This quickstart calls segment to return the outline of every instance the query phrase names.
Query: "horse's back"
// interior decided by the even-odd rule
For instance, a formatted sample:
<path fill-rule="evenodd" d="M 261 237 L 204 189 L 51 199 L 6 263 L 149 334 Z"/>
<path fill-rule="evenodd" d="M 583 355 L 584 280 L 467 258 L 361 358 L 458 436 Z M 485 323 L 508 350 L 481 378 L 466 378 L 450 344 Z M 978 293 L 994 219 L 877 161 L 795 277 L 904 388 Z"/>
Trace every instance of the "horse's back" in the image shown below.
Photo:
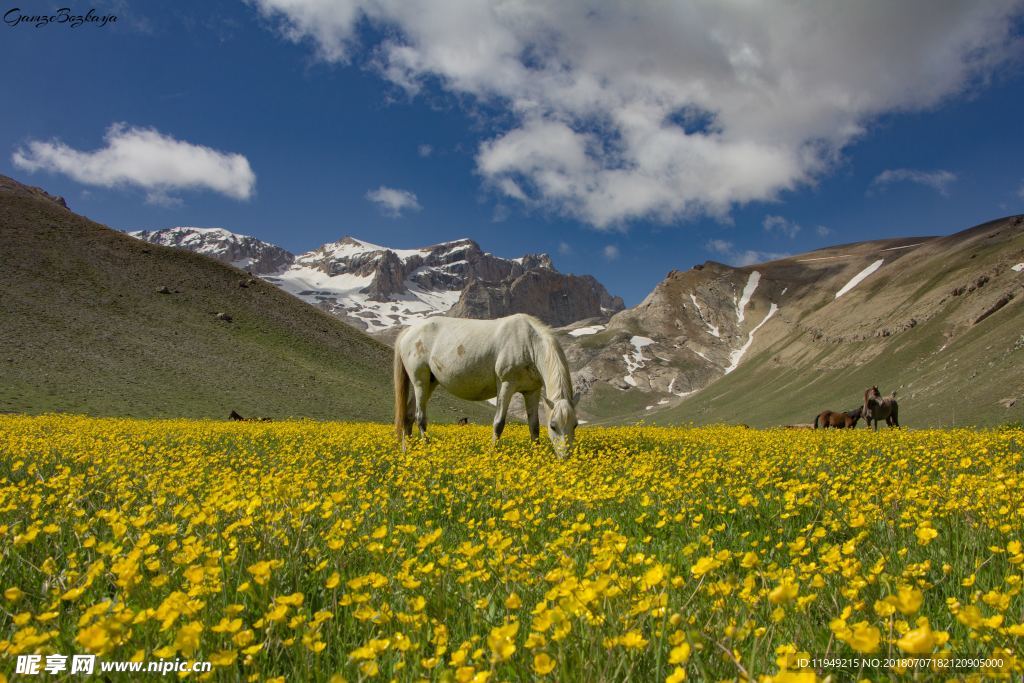
<path fill-rule="evenodd" d="M 397 341 L 404 361 L 410 372 L 427 372 L 456 396 L 470 400 L 482 400 L 496 396 L 497 378 L 505 369 L 522 366 L 531 362 L 534 329 L 529 316 L 519 314 L 495 320 L 484 320 L 438 317 L 428 319 L 407 329 Z"/>

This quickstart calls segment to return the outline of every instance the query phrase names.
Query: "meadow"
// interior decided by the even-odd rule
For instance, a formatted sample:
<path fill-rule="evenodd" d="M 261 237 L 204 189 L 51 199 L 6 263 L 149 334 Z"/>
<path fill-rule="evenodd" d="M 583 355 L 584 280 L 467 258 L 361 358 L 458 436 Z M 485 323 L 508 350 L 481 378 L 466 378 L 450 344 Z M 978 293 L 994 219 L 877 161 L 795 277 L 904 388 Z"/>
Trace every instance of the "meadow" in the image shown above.
<path fill-rule="evenodd" d="M 666 428 L 644 426 L 579 429 L 577 451 L 561 462 L 546 444 L 531 445 L 524 427 L 511 426 L 495 451 L 487 427 L 439 426 L 403 454 L 386 425 L 312 422 L 236 423 L 0 415 L 0 683 L 12 681 L 16 654 L 88 653 L 119 660 L 183 659 L 212 661 L 214 680 L 275 681 L 451 680 L 456 681 L 615 681 L 887 679 L 1020 679 L 1024 670 L 1024 548 L 1024 430 L 764 431 L 734 427 Z M 801 670 L 800 659 L 830 661 Z"/>

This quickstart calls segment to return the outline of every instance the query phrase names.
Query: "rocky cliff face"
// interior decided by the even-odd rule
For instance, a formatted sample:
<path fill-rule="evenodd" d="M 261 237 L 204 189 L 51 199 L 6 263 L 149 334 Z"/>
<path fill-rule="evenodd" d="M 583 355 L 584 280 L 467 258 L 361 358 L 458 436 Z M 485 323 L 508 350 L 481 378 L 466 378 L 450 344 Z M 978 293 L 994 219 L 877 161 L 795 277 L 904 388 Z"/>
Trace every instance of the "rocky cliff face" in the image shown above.
<path fill-rule="evenodd" d="M 622 300 L 609 294 L 595 278 L 558 273 L 547 254 L 528 254 L 518 259 L 505 259 L 483 251 L 474 240 L 462 239 L 415 249 L 392 249 L 347 236 L 297 256 L 271 244 L 218 229 L 174 228 L 164 230 L 129 233 L 139 239 L 202 253 L 259 275 L 296 296 L 327 311 L 368 332 L 388 338 L 404 326 L 422 318 L 440 314 L 478 318 L 493 318 L 524 311 L 558 327 L 585 318 L 610 315 L 623 309 Z"/>
<path fill-rule="evenodd" d="M 220 228 L 175 227 L 157 230 L 129 232 L 131 236 L 151 243 L 180 248 L 206 255 L 257 275 L 276 273 L 288 268 L 295 260 L 294 255 L 278 246 L 264 242 L 251 236 L 236 234 Z"/>
<path fill-rule="evenodd" d="M 457 317 L 494 318 L 518 312 L 530 313 L 557 327 L 591 316 L 607 316 L 624 308 L 621 298 L 611 296 L 593 277 L 559 274 L 546 254 L 529 254 L 517 259 L 504 259 L 483 251 L 474 240 L 462 239 L 415 249 L 404 250 L 385 248 L 349 236 L 298 257 L 292 270 L 275 276 L 270 280 L 370 331 L 386 333 L 424 317 L 441 313 Z"/>
<path fill-rule="evenodd" d="M 938 407 L 991 371 L 992 395 L 978 396 L 995 412 L 998 400 L 1013 401 L 1024 387 L 1024 363 L 1019 359 L 997 373 L 994 369 L 1024 347 L 1024 216 L 995 221 L 946 237 L 905 238 L 844 245 L 740 269 L 713 262 L 669 273 L 641 303 L 604 321 L 582 321 L 559 331 L 578 384 L 585 392 L 583 411 L 597 416 L 628 413 L 655 418 L 662 413 L 681 421 L 748 420 L 793 403 L 796 422 L 807 422 L 812 409 L 852 409 L 866 386 L 881 384 Z"/>
<path fill-rule="evenodd" d="M 591 276 L 563 275 L 547 266 L 528 270 L 517 276 L 512 276 L 500 281 L 471 280 L 463 289 L 459 300 L 448 313 L 454 317 L 492 319 L 518 312 L 531 314 L 551 325 L 562 326 L 574 321 L 609 315 L 624 308 L 622 298 L 612 296 Z"/>

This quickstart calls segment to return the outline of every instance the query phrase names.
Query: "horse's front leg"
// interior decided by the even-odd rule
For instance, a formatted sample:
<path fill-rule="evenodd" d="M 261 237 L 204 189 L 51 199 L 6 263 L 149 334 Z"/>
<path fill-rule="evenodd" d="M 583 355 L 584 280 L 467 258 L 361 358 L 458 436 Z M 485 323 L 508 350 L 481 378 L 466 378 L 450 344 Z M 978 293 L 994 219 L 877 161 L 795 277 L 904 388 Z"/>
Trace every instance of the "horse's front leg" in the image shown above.
<path fill-rule="evenodd" d="M 507 411 L 512 397 L 514 393 L 511 382 L 501 382 L 499 386 L 496 403 L 497 409 L 493 424 L 493 434 L 492 445 L 496 444 L 502 433 L 505 426 Z"/>
<path fill-rule="evenodd" d="M 524 392 L 523 394 L 528 420 L 530 436 L 532 441 L 536 441 L 539 439 L 540 427 L 539 417 L 540 389 L 530 392 Z"/>

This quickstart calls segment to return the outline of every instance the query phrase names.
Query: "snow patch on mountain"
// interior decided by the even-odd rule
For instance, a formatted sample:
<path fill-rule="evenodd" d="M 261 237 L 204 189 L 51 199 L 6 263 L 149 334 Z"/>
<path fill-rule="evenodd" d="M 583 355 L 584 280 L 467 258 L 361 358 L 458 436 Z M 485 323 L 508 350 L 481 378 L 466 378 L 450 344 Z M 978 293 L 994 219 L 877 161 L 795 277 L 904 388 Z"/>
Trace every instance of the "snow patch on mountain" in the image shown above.
<path fill-rule="evenodd" d="M 720 331 L 718 326 L 714 325 L 706 318 L 694 293 L 690 293 L 691 300 L 700 319 L 707 327 L 712 335 L 717 338 L 720 338 Z"/>
<path fill-rule="evenodd" d="M 283 273 L 263 278 L 300 299 L 334 313 L 346 314 L 361 321 L 371 333 L 382 332 L 396 326 L 405 326 L 451 309 L 459 299 L 460 291 L 435 291 L 427 290 L 413 283 L 407 283 L 408 292 L 393 295 L 389 301 L 375 301 L 363 292 L 371 285 L 373 275 L 362 276 L 346 273 L 330 276 L 317 269 L 297 265 Z"/>
<path fill-rule="evenodd" d="M 1011 269 L 1017 272 L 1021 272 L 1024 271 L 1024 262 L 1016 264 L 1013 266 L 1011 266 Z"/>
<path fill-rule="evenodd" d="M 598 333 L 605 329 L 605 325 L 599 325 L 593 325 L 575 329 L 568 332 L 570 336 L 576 337 L 593 335 Z"/>
<path fill-rule="evenodd" d="M 756 271 L 752 271 L 749 276 L 740 298 L 736 305 L 736 310 L 737 320 L 740 324 L 744 321 L 745 313 L 745 308 L 756 290 L 758 286 L 761 276 L 760 272 Z"/>
<path fill-rule="evenodd" d="M 855 287 L 861 282 L 881 267 L 885 259 L 879 259 L 861 271 L 856 275 L 836 293 L 835 298 L 837 299 L 847 293 Z"/>
<path fill-rule="evenodd" d="M 755 333 L 776 313 L 779 307 L 775 303 L 771 303 L 769 311 L 763 320 L 749 332 L 747 340 L 744 345 L 740 348 L 731 352 L 730 357 L 730 365 L 724 371 L 725 374 L 729 374 L 737 368 L 741 360 L 749 349 L 753 342 Z"/>
<path fill-rule="evenodd" d="M 634 375 L 635 371 L 644 367 L 648 359 L 642 354 L 645 347 L 656 343 L 655 340 L 641 336 L 631 336 L 630 343 L 633 347 L 633 353 L 622 354 L 625 362 L 627 373 L 622 380 L 631 386 L 636 387 L 637 383 Z"/>

